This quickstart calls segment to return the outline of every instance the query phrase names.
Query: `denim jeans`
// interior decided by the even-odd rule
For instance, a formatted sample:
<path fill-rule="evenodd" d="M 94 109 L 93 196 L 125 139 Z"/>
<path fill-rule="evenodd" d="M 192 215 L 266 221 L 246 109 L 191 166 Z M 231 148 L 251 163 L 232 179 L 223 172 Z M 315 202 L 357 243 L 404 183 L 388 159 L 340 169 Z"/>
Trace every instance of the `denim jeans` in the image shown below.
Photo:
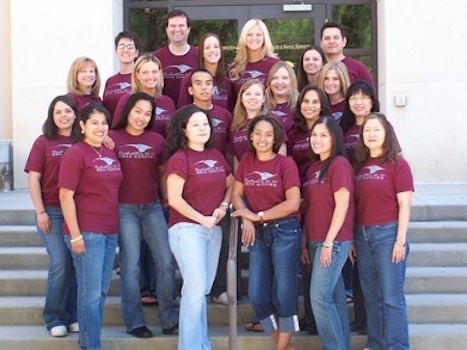
<path fill-rule="evenodd" d="M 150 250 L 146 242 L 142 239 L 140 247 L 140 276 L 139 280 L 140 286 L 140 293 L 149 293 L 152 295 L 156 295 L 157 293 L 156 287 L 157 283 L 156 278 L 156 272 L 155 263 Z"/>
<path fill-rule="evenodd" d="M 117 234 L 103 234 L 87 232 L 81 232 L 85 245 L 85 252 L 81 254 L 72 253 L 74 265 L 76 269 L 78 288 L 78 311 L 79 333 L 79 343 L 80 349 L 93 350 L 101 350 L 101 342 L 100 338 L 103 314 L 104 302 L 110 285 L 114 263 L 117 244 Z M 66 235 L 65 239 L 68 247 L 71 252 L 70 235 Z"/>
<path fill-rule="evenodd" d="M 195 223 L 182 222 L 176 224 L 169 229 L 169 243 L 178 265 L 183 281 L 180 305 L 178 350 L 211 350 L 211 345 L 208 337 L 207 312 L 207 304 L 206 297 L 210 292 L 216 273 L 222 238 L 221 227 L 215 226 L 212 230 Z"/>
<path fill-rule="evenodd" d="M 45 304 L 43 312 L 43 317 L 48 330 L 60 325 L 68 326 L 72 323 L 77 322 L 77 288 L 76 275 L 71 254 L 66 245 L 62 234 L 63 216 L 60 207 L 49 207 L 45 208 L 48 215 L 51 221 L 51 229 L 49 233 L 45 233 L 37 227 L 37 232 L 43 243 L 47 251 L 49 260 L 49 264 Z"/>
<path fill-rule="evenodd" d="M 332 247 L 331 265 L 328 267 L 323 267 L 320 262 L 321 249 L 329 249 L 322 246 L 322 242 L 313 241 L 308 243 L 309 252 L 313 267 L 311 275 L 310 296 L 312 307 L 319 336 L 322 344 L 323 350 L 350 350 L 350 329 L 345 290 L 342 274 L 342 269 L 348 257 L 352 245 L 352 241 L 335 241 Z"/>
<path fill-rule="evenodd" d="M 140 296 L 140 263 L 141 241 L 144 240 L 150 250 L 155 263 L 156 279 L 156 284 L 159 306 L 159 322 L 162 328 L 170 328 L 178 322 L 178 314 L 179 304 L 176 289 L 174 263 L 168 240 L 168 230 L 162 206 L 157 202 L 142 205 L 132 204 L 119 204 L 119 223 L 120 269 L 121 293 L 123 319 L 127 330 L 130 331 L 138 327 L 145 326 L 145 321 Z"/>
<path fill-rule="evenodd" d="M 409 245 L 406 246 L 406 258 L 398 264 L 392 263 L 392 254 L 397 232 L 397 222 L 391 222 L 382 225 L 366 226 L 357 226 L 355 234 L 359 275 L 366 307 L 367 317 L 368 348 L 372 350 L 390 350 L 409 349 L 408 321 L 406 303 L 404 292 L 404 285 L 407 257 L 409 253 Z"/>
<path fill-rule="evenodd" d="M 298 314 L 297 280 L 299 259 L 301 250 L 301 230 L 298 221 L 294 218 L 286 218 L 258 225 L 256 229 L 256 237 L 254 245 L 249 247 L 249 286 L 248 291 L 251 304 L 266 333 L 270 333 L 275 330 L 283 332 L 290 332 L 299 331 Z"/>

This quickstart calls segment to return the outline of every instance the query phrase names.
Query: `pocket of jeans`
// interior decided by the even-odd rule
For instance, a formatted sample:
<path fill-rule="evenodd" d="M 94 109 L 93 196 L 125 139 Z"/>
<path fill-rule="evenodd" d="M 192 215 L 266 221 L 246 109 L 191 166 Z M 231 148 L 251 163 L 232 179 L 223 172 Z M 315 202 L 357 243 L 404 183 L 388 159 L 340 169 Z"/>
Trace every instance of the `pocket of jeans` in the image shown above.
<path fill-rule="evenodd" d="M 284 223 L 279 223 L 277 227 L 274 229 L 276 229 L 278 233 L 292 235 L 301 234 L 301 230 L 299 225 L 297 221 L 292 220 Z"/>

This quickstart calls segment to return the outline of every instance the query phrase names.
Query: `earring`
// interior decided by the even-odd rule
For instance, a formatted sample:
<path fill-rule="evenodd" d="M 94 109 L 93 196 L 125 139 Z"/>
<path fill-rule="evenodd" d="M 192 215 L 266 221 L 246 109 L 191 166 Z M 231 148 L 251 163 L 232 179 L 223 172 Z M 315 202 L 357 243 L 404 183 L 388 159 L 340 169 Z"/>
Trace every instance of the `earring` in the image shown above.
<path fill-rule="evenodd" d="M 81 134 L 84 134 L 85 133 L 84 129 L 81 129 Z"/>

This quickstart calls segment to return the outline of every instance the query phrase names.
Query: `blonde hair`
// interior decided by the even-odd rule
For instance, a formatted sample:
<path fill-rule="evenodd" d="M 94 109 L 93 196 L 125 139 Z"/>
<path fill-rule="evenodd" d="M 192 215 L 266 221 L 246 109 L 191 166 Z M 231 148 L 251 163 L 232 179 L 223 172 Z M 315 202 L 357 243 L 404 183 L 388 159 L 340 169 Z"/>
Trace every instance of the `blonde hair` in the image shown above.
<path fill-rule="evenodd" d="M 233 113 L 232 130 L 236 132 L 240 130 L 241 127 L 247 119 L 248 115 L 246 110 L 242 102 L 242 96 L 245 91 L 254 85 L 259 85 L 262 89 L 265 94 L 265 88 L 263 83 L 258 79 L 250 79 L 243 84 L 240 89 L 238 93 L 236 102 Z M 264 108 L 258 114 L 263 114 L 266 112 Z"/>
<path fill-rule="evenodd" d="M 95 71 L 96 79 L 91 89 L 91 96 L 95 97 L 99 97 L 99 95 L 101 84 L 101 80 L 99 72 L 97 65 L 94 60 L 88 57 L 79 57 L 74 60 L 70 67 L 67 78 L 67 90 L 72 93 L 76 95 L 83 96 L 84 92 L 80 89 L 78 81 L 78 74 L 82 67 L 89 64 L 92 65 Z"/>
<path fill-rule="evenodd" d="M 324 65 L 318 77 L 318 85 L 324 92 L 324 81 L 326 76 L 329 71 L 334 70 L 337 74 L 339 78 L 341 85 L 341 92 L 345 98 L 348 89 L 350 85 L 350 80 L 347 69 L 344 63 L 338 61 L 333 62 L 329 62 Z"/>
<path fill-rule="evenodd" d="M 274 52 L 274 48 L 272 44 L 269 32 L 267 27 L 263 21 L 259 19 L 251 19 L 245 23 L 240 34 L 236 48 L 236 55 L 232 64 L 229 73 L 230 80 L 235 81 L 239 79 L 242 72 L 244 71 L 249 58 L 248 55 L 248 49 L 246 44 L 248 32 L 255 26 L 259 26 L 259 27 L 263 33 L 264 41 L 261 53 L 263 58 L 266 57 L 271 57 L 276 58 L 277 56 Z"/>
<path fill-rule="evenodd" d="M 162 91 L 164 86 L 163 69 L 162 64 L 159 59 L 151 54 L 146 54 L 138 57 L 135 63 L 133 71 L 131 77 L 131 83 L 133 92 L 141 92 L 143 89 L 141 85 L 136 76 L 139 72 L 141 68 L 145 63 L 152 62 L 156 63 L 160 69 L 161 75 L 156 86 L 156 92 L 154 98 L 157 99 L 162 95 Z"/>
<path fill-rule="evenodd" d="M 290 84 L 288 92 L 288 100 L 287 104 L 293 109 L 296 106 L 299 94 L 298 87 L 297 79 L 294 71 L 289 63 L 283 61 L 279 61 L 272 66 L 269 72 L 268 78 L 266 84 L 266 89 L 265 93 L 266 97 L 265 107 L 269 110 L 272 110 L 276 105 L 276 101 L 273 93 L 271 87 L 271 82 L 273 78 L 274 74 L 276 74 L 278 70 L 282 68 L 286 69 L 290 79 Z"/>

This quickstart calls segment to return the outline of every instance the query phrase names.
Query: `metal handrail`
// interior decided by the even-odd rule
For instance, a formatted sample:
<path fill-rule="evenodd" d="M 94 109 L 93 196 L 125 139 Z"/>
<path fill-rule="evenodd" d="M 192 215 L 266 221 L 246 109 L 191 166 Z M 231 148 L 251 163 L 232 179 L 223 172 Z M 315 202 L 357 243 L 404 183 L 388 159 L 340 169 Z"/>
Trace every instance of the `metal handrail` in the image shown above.
<path fill-rule="evenodd" d="M 227 264 L 227 291 L 229 310 L 229 350 L 237 350 L 237 256 L 238 234 L 239 219 L 231 217 L 229 243 L 229 252 Z"/>

